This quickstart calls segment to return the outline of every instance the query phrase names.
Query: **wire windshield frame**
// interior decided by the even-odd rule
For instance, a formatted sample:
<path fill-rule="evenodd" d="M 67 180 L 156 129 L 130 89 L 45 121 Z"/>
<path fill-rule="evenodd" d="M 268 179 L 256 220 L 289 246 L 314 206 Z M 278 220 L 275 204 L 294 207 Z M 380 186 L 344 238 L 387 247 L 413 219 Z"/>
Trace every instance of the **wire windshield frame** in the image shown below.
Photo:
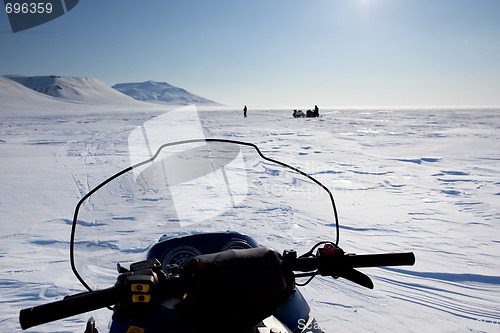
<path fill-rule="evenodd" d="M 146 164 L 153 162 L 159 155 L 162 150 L 167 147 L 191 143 L 208 142 L 217 142 L 235 144 L 254 148 L 261 158 L 269 162 L 277 164 L 292 170 L 307 178 L 317 184 L 327 192 L 331 201 L 336 228 L 336 240 L 334 244 L 338 247 L 339 239 L 339 226 L 337 209 L 333 195 L 327 187 L 315 178 L 300 170 L 283 162 L 267 157 L 263 154 L 256 144 L 237 140 L 225 139 L 205 138 L 207 139 L 195 139 L 185 140 L 167 143 L 160 146 L 152 157 L 148 159 L 128 167 L 108 178 L 91 190 L 78 201 L 75 208 L 71 230 L 70 241 L 70 262 L 72 271 L 81 284 L 89 291 L 93 291 L 93 289 L 86 283 L 77 270 L 76 267 L 74 255 L 74 243 L 78 216 L 80 208 L 85 201 L 97 191 L 110 182 L 124 174 Z"/>

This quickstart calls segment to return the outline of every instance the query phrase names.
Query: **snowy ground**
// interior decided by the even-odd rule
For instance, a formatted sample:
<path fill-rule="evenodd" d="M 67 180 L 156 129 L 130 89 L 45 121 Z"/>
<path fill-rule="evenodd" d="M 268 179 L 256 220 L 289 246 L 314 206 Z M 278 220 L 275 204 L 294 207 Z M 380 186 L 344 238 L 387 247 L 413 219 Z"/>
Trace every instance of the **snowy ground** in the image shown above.
<path fill-rule="evenodd" d="M 293 119 L 290 110 L 249 110 L 249 117 L 243 120 L 242 111 L 200 111 L 200 117 L 206 137 L 235 139 L 257 143 L 266 155 L 296 166 L 320 179 L 333 191 L 339 211 L 341 228 L 340 245 L 348 252 L 364 253 L 402 251 L 414 251 L 417 259 L 414 267 L 363 269 L 375 282 L 375 290 L 366 290 L 344 280 L 317 279 L 302 290 L 325 332 L 396 332 L 489 332 L 500 331 L 500 117 L 500 110 L 323 110 L 320 119 Z M 90 186 L 84 170 L 91 167 L 110 175 L 122 167 L 129 133 L 144 122 L 165 111 L 157 108 L 137 110 L 121 108 L 76 105 L 59 112 L 48 109 L 25 111 L 0 109 L 0 157 L 3 171 L 0 176 L 0 323 L 4 332 L 19 332 L 18 313 L 20 309 L 60 299 L 65 295 L 83 290 L 69 271 L 68 242 L 73 207 Z M 30 332 L 83 332 L 87 314 L 30 329 Z M 96 314 L 98 319 L 106 317 L 106 311 Z M 103 156 L 107 162 L 100 165 Z"/>

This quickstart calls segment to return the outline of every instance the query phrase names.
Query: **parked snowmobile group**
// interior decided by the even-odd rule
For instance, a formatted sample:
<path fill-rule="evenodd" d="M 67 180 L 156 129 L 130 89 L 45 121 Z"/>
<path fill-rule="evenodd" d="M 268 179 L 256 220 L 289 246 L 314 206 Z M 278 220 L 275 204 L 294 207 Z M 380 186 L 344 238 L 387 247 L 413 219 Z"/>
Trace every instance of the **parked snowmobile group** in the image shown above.
<path fill-rule="evenodd" d="M 314 110 L 307 110 L 305 114 L 302 110 L 298 110 L 294 109 L 293 116 L 294 118 L 313 117 L 319 117 L 319 109 L 317 105 L 316 104 Z"/>

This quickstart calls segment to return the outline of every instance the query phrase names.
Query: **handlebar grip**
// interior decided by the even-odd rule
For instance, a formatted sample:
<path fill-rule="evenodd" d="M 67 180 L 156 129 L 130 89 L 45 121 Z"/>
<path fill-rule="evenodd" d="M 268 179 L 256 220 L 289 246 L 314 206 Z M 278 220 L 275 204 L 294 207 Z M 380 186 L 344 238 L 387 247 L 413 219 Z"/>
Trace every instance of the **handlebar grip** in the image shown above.
<path fill-rule="evenodd" d="M 21 310 L 19 319 L 22 330 L 35 326 L 87 312 L 98 309 L 118 303 L 120 296 L 120 288 L 116 286 L 106 289 L 78 294 L 66 298 L 62 300 L 34 307 Z"/>
<path fill-rule="evenodd" d="M 347 262 L 353 267 L 374 267 L 385 266 L 414 265 L 415 261 L 415 257 L 413 252 L 406 252 L 404 253 L 396 253 L 374 254 L 354 255 L 356 254 L 347 254 L 346 257 Z"/>

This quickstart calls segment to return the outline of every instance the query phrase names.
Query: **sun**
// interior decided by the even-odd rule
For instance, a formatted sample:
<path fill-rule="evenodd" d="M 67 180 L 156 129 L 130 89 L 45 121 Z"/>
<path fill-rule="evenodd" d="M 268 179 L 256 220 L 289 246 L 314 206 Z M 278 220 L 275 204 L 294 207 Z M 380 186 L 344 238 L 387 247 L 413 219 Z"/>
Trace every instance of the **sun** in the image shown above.
<path fill-rule="evenodd" d="M 376 1 L 372 0 L 358 0 L 362 7 L 371 7 L 374 3 Z"/>

